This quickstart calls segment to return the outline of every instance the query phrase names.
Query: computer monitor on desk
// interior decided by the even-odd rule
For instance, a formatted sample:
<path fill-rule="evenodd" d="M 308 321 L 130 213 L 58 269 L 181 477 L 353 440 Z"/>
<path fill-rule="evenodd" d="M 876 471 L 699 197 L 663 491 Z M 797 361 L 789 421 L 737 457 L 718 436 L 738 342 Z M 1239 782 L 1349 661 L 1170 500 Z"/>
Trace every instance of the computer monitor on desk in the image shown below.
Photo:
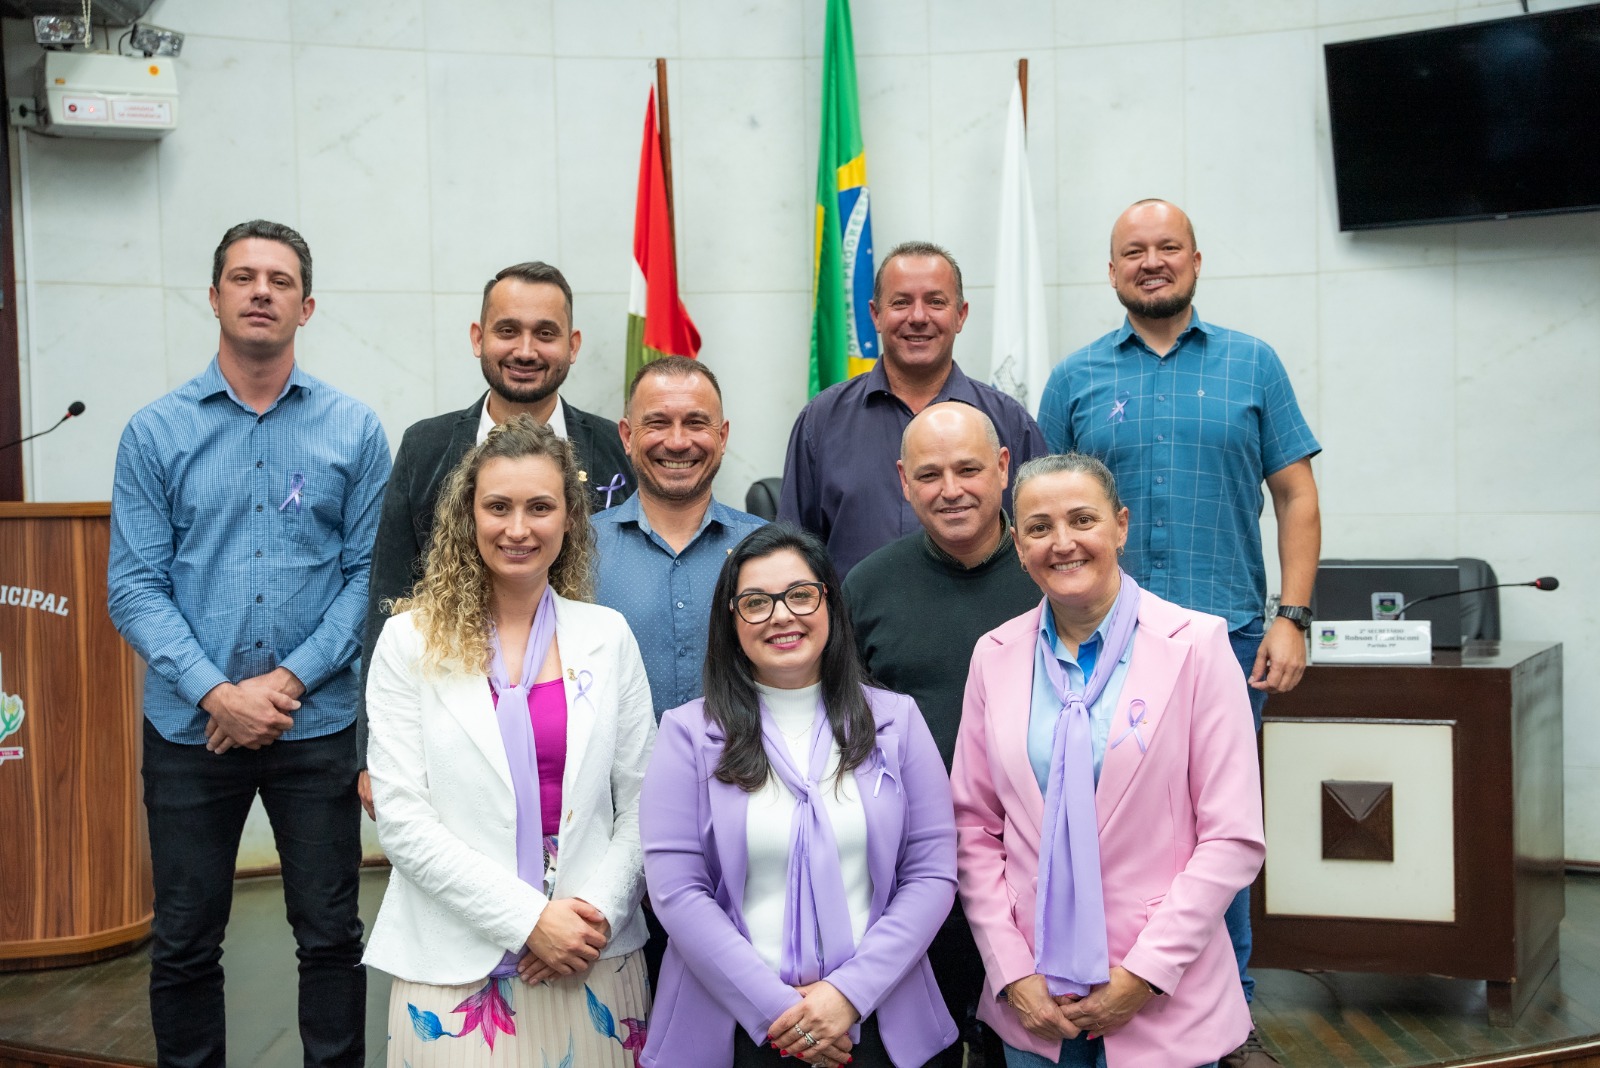
<path fill-rule="evenodd" d="M 1445 596 L 1419 604 L 1402 613 L 1405 606 L 1422 598 L 1456 593 L 1460 590 L 1460 569 L 1456 564 L 1348 563 L 1325 561 L 1319 567 L 1312 600 L 1312 612 L 1318 620 L 1428 620 L 1431 624 L 1432 641 L 1434 648 L 1460 648 L 1463 635 L 1461 603 L 1459 596 Z"/>

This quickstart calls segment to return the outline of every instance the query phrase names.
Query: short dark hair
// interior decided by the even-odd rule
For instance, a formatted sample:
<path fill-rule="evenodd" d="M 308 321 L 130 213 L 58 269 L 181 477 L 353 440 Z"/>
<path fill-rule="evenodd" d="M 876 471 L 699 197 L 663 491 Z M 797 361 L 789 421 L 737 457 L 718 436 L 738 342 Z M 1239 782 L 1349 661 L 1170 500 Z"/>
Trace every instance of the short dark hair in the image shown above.
<path fill-rule="evenodd" d="M 944 259 L 949 265 L 954 275 L 957 306 L 964 303 L 963 277 L 959 264 L 948 250 L 934 243 L 926 241 L 909 241 L 901 243 L 893 248 L 885 259 L 881 261 L 874 279 L 873 302 L 878 302 L 881 297 L 882 275 L 887 266 L 895 259 L 904 256 L 927 257 L 938 257 Z"/>
<path fill-rule="evenodd" d="M 766 782 L 770 768 L 763 744 L 759 699 L 751 664 L 740 644 L 732 604 L 739 592 L 738 580 L 743 564 L 787 549 L 796 552 L 824 586 L 830 631 L 819 664 L 824 707 L 840 751 L 838 779 L 867 761 L 876 746 L 876 724 L 862 688 L 869 680 L 860 662 L 848 610 L 838 576 L 821 540 L 792 524 L 777 522 L 760 528 L 745 537 L 726 558 L 712 597 L 703 683 L 705 716 L 721 728 L 725 738 L 722 754 L 714 773 L 717 779 L 753 793 Z"/>
<path fill-rule="evenodd" d="M 681 356 L 672 355 L 659 358 L 643 365 L 632 378 L 627 389 L 624 412 L 630 411 L 634 395 L 645 377 L 651 375 L 663 377 L 683 378 L 698 375 L 703 377 L 710 383 L 720 402 L 723 396 L 719 383 L 712 371 L 697 359 Z"/>
<path fill-rule="evenodd" d="M 572 328 L 573 306 L 573 294 L 569 284 L 559 269 L 542 261 L 528 261 L 504 268 L 494 275 L 484 286 L 480 314 L 480 324 L 484 324 L 491 292 L 498 283 L 508 278 L 513 278 L 529 284 L 543 284 L 556 286 L 564 296 L 568 318 L 568 329 Z"/>
<path fill-rule="evenodd" d="M 299 261 L 303 299 L 310 297 L 312 292 L 312 257 L 307 243 L 298 232 L 286 225 L 262 219 L 255 219 L 232 226 L 224 234 L 214 253 L 212 276 L 212 287 L 220 287 L 227 251 L 233 244 L 246 239 L 255 238 L 280 242 L 294 251 Z"/>

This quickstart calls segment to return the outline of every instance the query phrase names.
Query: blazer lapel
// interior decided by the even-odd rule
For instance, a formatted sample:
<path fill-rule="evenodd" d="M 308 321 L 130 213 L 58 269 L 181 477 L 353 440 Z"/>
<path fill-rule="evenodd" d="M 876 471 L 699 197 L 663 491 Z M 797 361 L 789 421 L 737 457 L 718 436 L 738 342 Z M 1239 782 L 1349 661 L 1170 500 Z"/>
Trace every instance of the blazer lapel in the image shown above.
<path fill-rule="evenodd" d="M 895 884 L 895 867 L 904 833 L 905 803 L 901 776 L 899 736 L 891 730 L 892 721 L 879 719 L 876 751 L 865 763 L 854 769 L 855 785 L 862 802 L 867 831 L 868 867 L 872 889 L 869 919 L 875 921 L 887 906 L 889 893 Z"/>
<path fill-rule="evenodd" d="M 566 756 L 563 777 L 563 802 L 569 810 L 582 799 L 582 784 L 604 782 L 609 790 L 610 771 L 596 778 L 581 775 L 583 762 L 597 713 L 595 698 L 602 674 L 609 666 L 601 663 L 599 638 L 573 623 L 567 601 L 558 596 L 555 600 L 556 616 L 556 639 L 561 665 L 567 711 Z M 606 687 L 615 688 L 617 680 L 605 678 Z"/>
<path fill-rule="evenodd" d="M 457 721 L 463 732 L 474 744 L 508 789 L 513 789 L 511 775 L 492 694 L 484 676 L 451 671 L 434 684 L 441 703 Z"/>
<path fill-rule="evenodd" d="M 742 932 L 748 937 L 742 918 L 742 899 L 748 864 L 747 833 L 746 829 L 749 794 L 734 784 L 722 782 L 712 774 L 721 757 L 723 746 L 722 738 L 706 736 L 701 741 L 700 764 L 706 774 L 710 814 L 710 842 L 702 842 L 708 853 L 715 853 L 715 861 L 720 870 L 720 896 L 724 905 L 731 907 Z"/>
<path fill-rule="evenodd" d="M 987 713 L 994 726 L 994 740 L 999 749 L 999 762 L 1021 803 L 1021 815 L 1025 816 L 1035 839 L 1041 834 L 1044 800 L 1028 754 L 1028 738 L 1038 627 L 1042 610 L 1042 606 L 1029 615 L 1030 624 L 1025 631 L 999 647 L 988 668 L 992 704 Z"/>
<path fill-rule="evenodd" d="M 1161 724 L 1188 646 L 1159 633 L 1141 618 L 1135 637 L 1128 669 L 1111 723 L 1096 793 L 1098 826 L 1103 831 L 1141 766 Z"/>

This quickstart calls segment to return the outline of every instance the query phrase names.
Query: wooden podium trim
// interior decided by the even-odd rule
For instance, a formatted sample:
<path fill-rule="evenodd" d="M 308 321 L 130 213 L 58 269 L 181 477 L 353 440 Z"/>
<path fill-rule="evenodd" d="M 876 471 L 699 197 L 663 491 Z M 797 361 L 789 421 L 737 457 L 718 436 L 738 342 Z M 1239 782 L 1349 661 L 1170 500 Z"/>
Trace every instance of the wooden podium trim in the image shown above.
<path fill-rule="evenodd" d="M 21 518 L 73 518 L 110 516 L 110 501 L 92 501 L 88 502 L 0 502 L 0 519 Z"/>
<path fill-rule="evenodd" d="M 148 936 L 152 918 L 150 913 L 141 919 L 129 924 L 87 935 L 0 943 L 0 961 L 28 958 L 74 956 L 135 943 Z"/>

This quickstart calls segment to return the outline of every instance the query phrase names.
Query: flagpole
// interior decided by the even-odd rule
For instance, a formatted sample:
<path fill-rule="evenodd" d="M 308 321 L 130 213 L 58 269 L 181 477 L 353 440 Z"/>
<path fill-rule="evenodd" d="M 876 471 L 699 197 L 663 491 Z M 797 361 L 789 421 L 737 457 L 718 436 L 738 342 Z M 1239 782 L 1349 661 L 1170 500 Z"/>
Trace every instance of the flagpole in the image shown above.
<path fill-rule="evenodd" d="M 1029 60 L 1025 57 L 1019 59 L 1017 64 L 1018 80 L 1020 86 L 1023 124 L 1025 130 L 1027 123 L 1028 93 L 1028 82 Z"/>
<path fill-rule="evenodd" d="M 676 251 L 675 208 L 668 99 L 667 60 L 661 56 L 655 59 L 657 86 L 658 135 L 661 149 L 669 231 L 671 238 L 674 272 L 677 268 Z"/>

